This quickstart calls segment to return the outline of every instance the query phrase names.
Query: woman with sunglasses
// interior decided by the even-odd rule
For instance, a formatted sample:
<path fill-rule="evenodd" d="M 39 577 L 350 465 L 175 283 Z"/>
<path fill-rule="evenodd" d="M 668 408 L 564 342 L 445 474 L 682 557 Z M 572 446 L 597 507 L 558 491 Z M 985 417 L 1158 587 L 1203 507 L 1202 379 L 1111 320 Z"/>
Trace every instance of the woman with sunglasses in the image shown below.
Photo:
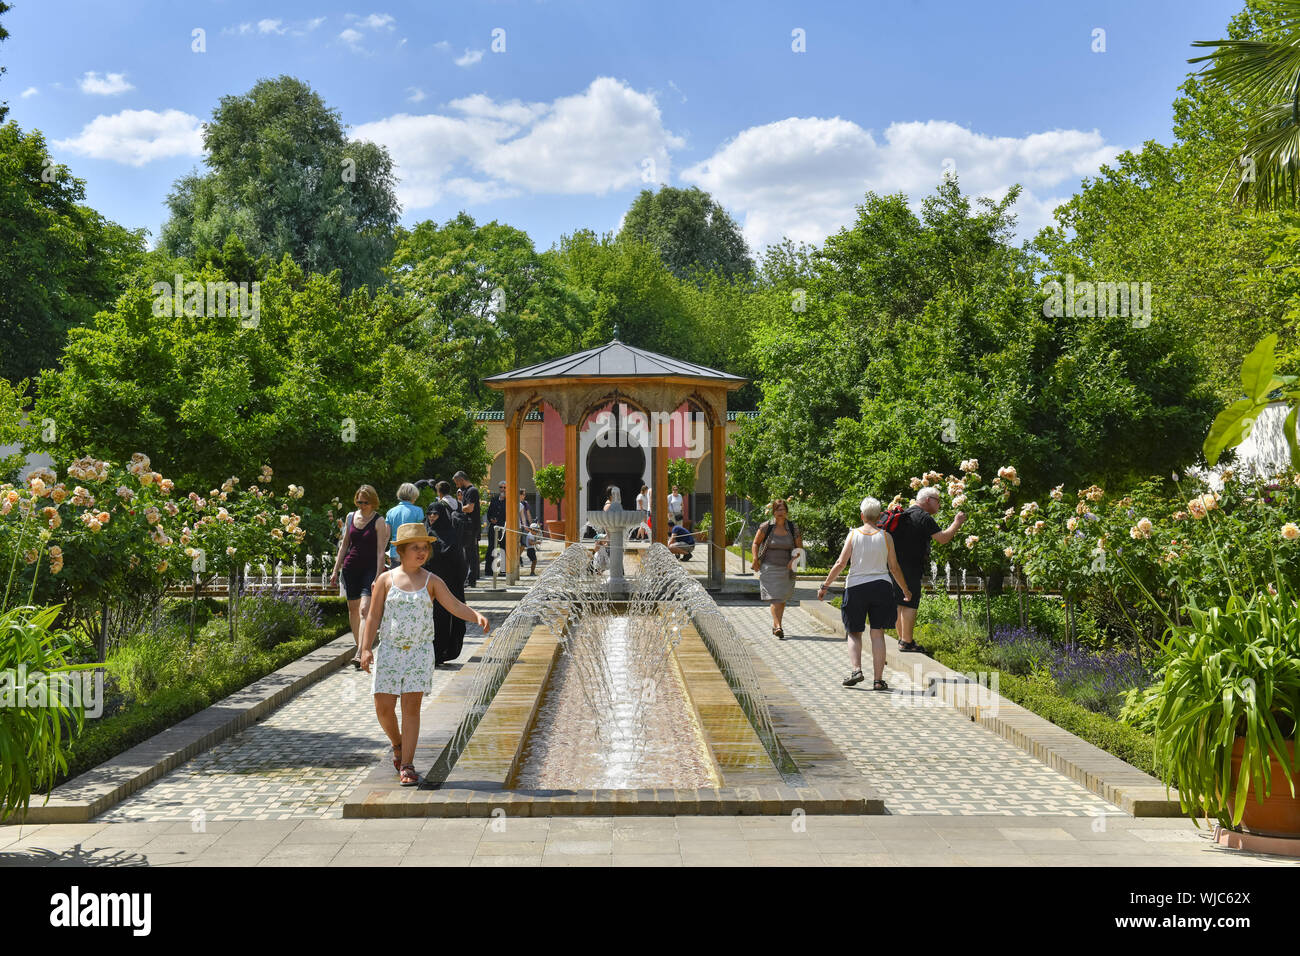
<path fill-rule="evenodd" d="M 353 498 L 357 510 L 348 514 L 330 582 L 332 586 L 337 586 L 341 569 L 352 632 L 357 649 L 352 662 L 354 668 L 360 668 L 360 643 L 364 622 L 369 610 L 373 582 L 384 570 L 390 532 L 383 516 L 378 513 L 379 499 L 376 490 L 370 485 L 361 485 Z"/>

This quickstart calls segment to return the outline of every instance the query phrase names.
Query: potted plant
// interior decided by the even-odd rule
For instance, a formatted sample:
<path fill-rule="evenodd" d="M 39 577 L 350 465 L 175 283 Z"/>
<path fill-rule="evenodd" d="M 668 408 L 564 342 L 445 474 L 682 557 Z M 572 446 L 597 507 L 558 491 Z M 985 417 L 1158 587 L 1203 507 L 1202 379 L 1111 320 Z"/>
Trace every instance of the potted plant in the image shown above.
<path fill-rule="evenodd" d="M 1300 839 L 1300 801 L 1297 797 L 1297 718 L 1300 714 L 1300 618 L 1294 593 L 1282 580 L 1276 585 L 1254 593 L 1247 601 L 1235 593 L 1221 606 L 1202 610 L 1192 601 L 1185 610 L 1191 623 L 1172 627 L 1165 648 L 1165 672 L 1155 724 L 1157 758 L 1167 785 L 1176 785 L 1185 813 L 1216 818 L 1222 825 L 1262 835 Z"/>
<path fill-rule="evenodd" d="M 549 538 L 562 540 L 565 536 L 565 524 L 562 517 L 562 507 L 566 489 L 565 466 L 558 464 L 550 464 L 537 469 L 534 474 L 534 484 L 541 498 L 557 505 L 557 519 L 545 521 L 544 525 Z"/>

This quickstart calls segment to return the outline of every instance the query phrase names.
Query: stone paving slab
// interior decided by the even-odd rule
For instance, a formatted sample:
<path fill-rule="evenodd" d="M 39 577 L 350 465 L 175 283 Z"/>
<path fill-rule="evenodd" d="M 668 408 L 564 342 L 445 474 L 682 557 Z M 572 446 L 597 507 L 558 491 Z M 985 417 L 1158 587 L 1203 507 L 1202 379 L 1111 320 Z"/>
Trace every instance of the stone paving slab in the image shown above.
<path fill-rule="evenodd" d="M 1134 816 L 1182 817 L 1177 791 L 1167 790 L 1161 781 L 1002 696 L 969 684 L 964 675 L 925 655 L 892 653 L 895 668 L 908 674 L 913 685 L 932 691 L 937 698 L 1077 783 Z M 841 629 L 840 611 L 827 603 L 814 600 L 800 603 L 799 608 L 836 633 Z M 887 649 L 897 645 L 886 636 Z"/>
<path fill-rule="evenodd" d="M 234 735 L 329 674 L 352 657 L 356 648 L 350 631 L 113 758 L 53 789 L 48 800 L 34 797 L 24 817 L 25 823 L 66 823 L 87 821 L 222 740 Z"/>
<path fill-rule="evenodd" d="M 1300 866 L 1298 860 L 1218 847 L 1209 831 L 1182 820 L 1133 818 L 1118 813 L 1104 819 L 1104 827 L 1087 818 L 1038 818 L 902 816 L 805 817 L 801 816 L 546 819 L 536 818 L 381 820 L 355 821 L 304 819 L 284 821 L 244 821 L 225 831 L 158 834 L 134 824 L 106 824 L 92 830 L 60 825 L 13 828 L 20 838 L 0 849 L 0 867 L 42 865 L 111 866 L 765 866 L 769 865 L 864 866 L 950 865 L 955 866 Z"/>
<path fill-rule="evenodd" d="M 935 698 L 913 680 L 911 666 L 892 641 L 886 640 L 888 693 L 872 691 L 868 682 L 848 689 L 840 684 L 850 667 L 843 632 L 826 626 L 799 606 L 787 606 L 783 623 L 786 640 L 772 637 L 768 605 L 732 602 L 720 608 L 754 652 L 776 675 L 845 755 L 856 773 L 866 778 L 883 799 L 890 814 L 1045 816 L 1105 816 L 1117 812 L 1112 804 L 978 724 L 941 699 Z M 864 671 L 870 667 L 870 640 L 864 648 Z"/>

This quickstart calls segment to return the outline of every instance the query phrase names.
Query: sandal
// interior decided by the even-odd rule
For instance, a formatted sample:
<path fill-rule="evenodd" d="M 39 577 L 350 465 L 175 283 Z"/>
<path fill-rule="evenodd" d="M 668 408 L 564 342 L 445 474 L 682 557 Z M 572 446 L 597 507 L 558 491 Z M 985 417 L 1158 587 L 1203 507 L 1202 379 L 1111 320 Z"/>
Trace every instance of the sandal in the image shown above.
<path fill-rule="evenodd" d="M 873 680 L 873 691 L 879 691 L 888 690 L 889 688 L 886 682 L 882 679 Z"/>
<path fill-rule="evenodd" d="M 901 639 L 898 643 L 898 649 L 903 652 L 928 653 L 923 646 L 913 640 L 909 642 L 903 642 Z"/>
<path fill-rule="evenodd" d="M 401 767 L 400 776 L 400 782 L 402 786 L 410 786 L 418 784 L 419 778 L 413 764 L 407 764 Z"/>
<path fill-rule="evenodd" d="M 778 627 L 773 629 L 773 634 L 779 639 L 784 641 L 784 635 L 783 628 Z"/>
<path fill-rule="evenodd" d="M 860 669 L 856 669 L 846 678 L 842 682 L 843 686 L 850 687 L 862 682 L 865 678 L 863 673 Z"/>

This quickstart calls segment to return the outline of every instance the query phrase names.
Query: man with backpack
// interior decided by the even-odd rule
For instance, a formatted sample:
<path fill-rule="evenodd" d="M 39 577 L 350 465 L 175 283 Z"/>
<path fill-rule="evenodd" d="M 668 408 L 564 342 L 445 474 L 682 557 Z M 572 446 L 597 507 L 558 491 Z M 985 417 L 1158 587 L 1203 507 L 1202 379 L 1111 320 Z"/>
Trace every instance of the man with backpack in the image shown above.
<path fill-rule="evenodd" d="M 899 651 L 925 653 L 925 649 L 914 641 L 913 631 L 921 594 L 921 579 L 930 562 L 931 541 L 945 544 L 951 541 L 967 518 L 965 512 L 958 512 L 949 527 L 941 530 L 934 517 L 941 509 L 941 493 L 936 487 L 922 487 L 918 493 L 914 504 L 905 510 L 890 509 L 881 519 L 877 526 L 889 532 L 892 537 L 897 560 L 907 583 L 911 600 L 904 600 L 902 591 L 895 584 L 895 596 L 897 611 L 896 627 L 899 639 Z"/>
<path fill-rule="evenodd" d="M 480 496 L 477 488 L 469 481 L 465 472 L 457 471 L 452 479 L 460 490 L 462 514 L 466 517 L 462 541 L 465 556 L 466 576 L 464 583 L 466 587 L 477 587 L 479 562 L 478 547 L 481 530 Z"/>

